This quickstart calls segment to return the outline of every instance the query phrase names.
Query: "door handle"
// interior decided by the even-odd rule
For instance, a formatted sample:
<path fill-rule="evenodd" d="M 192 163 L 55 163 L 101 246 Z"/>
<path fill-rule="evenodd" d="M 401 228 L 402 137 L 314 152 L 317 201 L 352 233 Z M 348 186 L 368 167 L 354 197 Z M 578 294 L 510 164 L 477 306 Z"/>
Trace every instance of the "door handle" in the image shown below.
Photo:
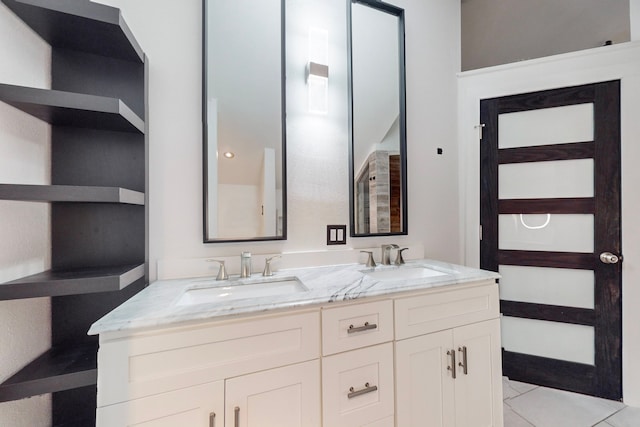
<path fill-rule="evenodd" d="M 462 354 L 462 360 L 459 364 L 459 366 L 463 368 L 463 374 L 468 375 L 467 351 L 467 346 L 463 346 L 458 348 L 458 349 Z"/>
<path fill-rule="evenodd" d="M 356 391 L 354 387 L 350 387 L 348 395 L 347 394 L 348 399 L 349 399 L 362 395 L 373 392 L 378 390 L 378 386 L 372 386 L 367 381 L 364 388 Z"/>
<path fill-rule="evenodd" d="M 215 419 L 216 415 L 215 412 L 211 412 L 209 416 L 209 427 L 215 427 Z"/>
<path fill-rule="evenodd" d="M 451 371 L 452 377 L 454 379 L 456 379 L 456 353 L 453 349 L 449 351 L 448 350 L 446 354 L 451 357 L 451 365 L 447 366 L 447 370 Z"/>
<path fill-rule="evenodd" d="M 601 253 L 599 259 L 600 257 L 601 262 L 607 264 L 616 264 L 620 261 L 622 261 L 622 256 L 620 255 L 616 255 L 610 252 L 603 252 L 604 253 Z"/>
<path fill-rule="evenodd" d="M 349 334 L 366 331 L 369 330 L 377 329 L 377 324 L 370 324 L 369 322 L 365 322 L 363 326 L 355 327 L 353 326 L 355 325 L 350 325 L 348 329 L 347 328 L 347 333 Z"/>
<path fill-rule="evenodd" d="M 240 423 L 240 408 L 236 406 L 234 409 L 234 427 L 239 427 Z"/>

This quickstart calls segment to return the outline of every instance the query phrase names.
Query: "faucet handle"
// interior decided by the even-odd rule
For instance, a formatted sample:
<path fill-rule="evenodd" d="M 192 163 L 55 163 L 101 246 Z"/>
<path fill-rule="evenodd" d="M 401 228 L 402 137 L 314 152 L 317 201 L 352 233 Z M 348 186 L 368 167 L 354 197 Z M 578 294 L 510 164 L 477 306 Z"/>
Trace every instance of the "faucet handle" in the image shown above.
<path fill-rule="evenodd" d="M 274 255 L 274 256 L 266 258 L 265 259 L 265 266 L 262 275 L 265 276 L 271 276 L 274 274 L 272 273 L 270 264 L 273 259 L 282 257 L 280 256 L 282 255 Z"/>
<path fill-rule="evenodd" d="M 223 260 L 208 259 L 205 261 L 210 262 L 215 262 L 219 263 L 220 267 L 218 273 L 216 277 L 216 280 L 220 281 L 221 280 L 225 280 L 229 279 L 229 277 L 226 271 L 225 265 L 225 261 Z"/>
<path fill-rule="evenodd" d="M 403 257 L 402 252 L 410 248 L 406 247 L 404 248 L 398 248 L 397 253 L 397 255 L 394 264 L 397 265 L 401 265 L 405 264 L 404 258 Z"/>
<path fill-rule="evenodd" d="M 361 253 L 366 253 L 368 254 L 368 258 L 366 262 L 366 266 L 369 267 L 376 267 L 376 264 L 373 257 L 373 252 L 371 251 L 366 251 L 362 250 Z"/>

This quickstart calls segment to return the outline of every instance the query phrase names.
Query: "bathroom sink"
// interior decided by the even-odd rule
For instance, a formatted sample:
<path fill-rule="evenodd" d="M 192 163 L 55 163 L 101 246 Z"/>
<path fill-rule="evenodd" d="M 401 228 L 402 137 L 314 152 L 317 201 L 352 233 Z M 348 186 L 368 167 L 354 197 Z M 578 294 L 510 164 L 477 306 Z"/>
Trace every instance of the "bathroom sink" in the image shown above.
<path fill-rule="evenodd" d="M 186 290 L 175 305 L 184 306 L 208 303 L 214 303 L 247 298 L 257 298 L 308 291 L 308 289 L 301 283 L 297 277 L 285 277 L 274 279 L 258 279 L 254 281 L 242 281 L 240 280 L 228 282 L 197 282 L 198 284 Z"/>
<path fill-rule="evenodd" d="M 364 271 L 363 273 L 377 280 L 385 281 L 398 280 L 405 280 L 426 278 L 442 276 L 446 276 L 447 273 L 442 272 L 421 266 L 401 267 L 368 271 Z"/>

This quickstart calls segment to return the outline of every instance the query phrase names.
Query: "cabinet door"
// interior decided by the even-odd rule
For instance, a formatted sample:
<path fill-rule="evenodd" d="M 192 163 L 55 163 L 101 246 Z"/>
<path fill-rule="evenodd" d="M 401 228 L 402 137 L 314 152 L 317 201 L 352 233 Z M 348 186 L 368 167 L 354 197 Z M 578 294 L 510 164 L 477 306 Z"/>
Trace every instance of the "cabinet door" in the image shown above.
<path fill-rule="evenodd" d="M 499 318 L 465 326 L 454 329 L 454 342 L 457 353 L 458 372 L 455 382 L 456 425 L 460 427 L 464 426 L 487 427 L 499 427 L 503 425 L 500 330 Z M 466 374 L 464 368 L 466 351 Z"/>
<path fill-rule="evenodd" d="M 396 402 L 397 425 L 401 427 L 442 427 L 455 425 L 454 384 L 451 370 L 446 369 L 451 366 L 451 356 L 446 354 L 453 350 L 452 330 L 446 330 L 401 341 L 396 342 Z"/>
<path fill-rule="evenodd" d="M 202 427 L 222 427 L 224 422 L 224 381 L 214 382 L 150 396 L 100 408 L 97 409 L 96 423 L 97 427 L 125 426 L 148 427 L 172 427 L 179 426 Z"/>
<path fill-rule="evenodd" d="M 318 359 L 312 361 L 242 376 L 227 380 L 225 385 L 226 395 L 225 406 L 226 410 L 225 427 L 320 427 L 320 372 Z"/>

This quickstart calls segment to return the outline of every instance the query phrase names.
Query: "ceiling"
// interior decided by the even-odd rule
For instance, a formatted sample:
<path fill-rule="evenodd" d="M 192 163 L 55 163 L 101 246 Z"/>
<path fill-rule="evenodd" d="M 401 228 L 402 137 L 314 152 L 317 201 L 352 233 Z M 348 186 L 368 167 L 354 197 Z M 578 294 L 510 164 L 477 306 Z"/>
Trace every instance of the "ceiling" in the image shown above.
<path fill-rule="evenodd" d="M 610 39 L 613 44 L 630 41 L 629 0 L 462 0 L 462 70 L 474 69 L 602 46 Z"/>

